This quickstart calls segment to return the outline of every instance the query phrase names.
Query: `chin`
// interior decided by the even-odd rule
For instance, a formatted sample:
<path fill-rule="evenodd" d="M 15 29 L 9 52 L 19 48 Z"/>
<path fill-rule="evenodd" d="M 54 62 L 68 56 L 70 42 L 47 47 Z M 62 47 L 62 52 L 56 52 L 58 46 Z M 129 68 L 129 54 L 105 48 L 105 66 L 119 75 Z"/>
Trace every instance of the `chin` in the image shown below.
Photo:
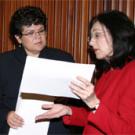
<path fill-rule="evenodd" d="M 36 48 L 37 51 L 41 51 L 46 47 L 44 46 Z"/>
<path fill-rule="evenodd" d="M 98 56 L 97 56 L 95 57 L 99 60 L 102 60 L 106 58 Z"/>

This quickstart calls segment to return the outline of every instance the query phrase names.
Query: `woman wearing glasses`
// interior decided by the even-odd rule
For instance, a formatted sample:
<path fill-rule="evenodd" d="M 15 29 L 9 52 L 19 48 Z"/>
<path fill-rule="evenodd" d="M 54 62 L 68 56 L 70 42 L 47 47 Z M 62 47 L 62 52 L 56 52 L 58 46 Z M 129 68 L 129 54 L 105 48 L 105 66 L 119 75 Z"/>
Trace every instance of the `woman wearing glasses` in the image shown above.
<path fill-rule="evenodd" d="M 46 45 L 46 35 L 47 37 L 46 26 L 47 20 L 46 16 L 40 8 L 27 6 L 28 7 L 23 7 L 17 10 L 13 15 L 11 19 L 10 26 L 10 35 L 14 45 L 15 45 L 15 50 L 10 51 L 3 53 L 0 57 L 0 134 L 7 134 L 9 129 L 9 127 L 16 128 L 22 126 L 24 121 L 23 120 L 20 116 L 15 113 L 15 108 L 17 100 L 19 88 L 21 80 L 23 70 L 26 58 L 27 55 L 31 56 L 58 60 L 69 61 L 73 62 L 74 61 L 71 55 L 67 53 L 57 49 L 49 48 Z M 68 132 L 68 130 L 60 123 L 56 121 L 56 122 L 60 127 L 60 129 L 55 129 L 55 124 L 54 127 L 54 133 L 56 132 L 57 134 L 56 130 L 59 131 Z"/>

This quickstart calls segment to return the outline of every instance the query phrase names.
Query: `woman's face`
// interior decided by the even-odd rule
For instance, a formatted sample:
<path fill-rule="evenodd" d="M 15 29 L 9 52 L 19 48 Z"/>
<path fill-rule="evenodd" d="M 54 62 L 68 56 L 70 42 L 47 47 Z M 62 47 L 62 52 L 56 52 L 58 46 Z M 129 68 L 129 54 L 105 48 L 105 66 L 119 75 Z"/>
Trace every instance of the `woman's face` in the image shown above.
<path fill-rule="evenodd" d="M 46 46 L 46 32 L 43 25 L 39 24 L 41 25 L 36 25 L 32 24 L 31 26 L 23 26 L 22 29 L 22 35 L 21 37 L 17 36 L 15 36 L 17 40 L 24 48 L 27 54 L 28 55 L 33 56 L 37 56 L 39 55 L 41 50 Z"/>
<path fill-rule="evenodd" d="M 91 45 L 95 53 L 97 59 L 102 59 L 109 60 L 110 56 L 114 55 L 113 54 L 113 45 L 112 38 L 110 34 L 107 30 L 105 26 L 98 22 L 97 22 L 92 26 L 91 33 L 91 38 L 89 43 L 90 47 Z"/>

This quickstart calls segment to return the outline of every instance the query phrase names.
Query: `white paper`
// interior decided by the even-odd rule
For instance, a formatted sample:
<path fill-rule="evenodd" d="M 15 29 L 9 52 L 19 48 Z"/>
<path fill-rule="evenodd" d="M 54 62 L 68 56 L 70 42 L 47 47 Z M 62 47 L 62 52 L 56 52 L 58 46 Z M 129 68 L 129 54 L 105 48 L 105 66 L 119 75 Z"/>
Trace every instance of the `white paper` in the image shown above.
<path fill-rule="evenodd" d="M 74 79 L 79 75 L 84 77 L 90 81 L 92 77 L 95 66 L 94 64 L 83 64 L 67 62 L 52 60 L 45 59 L 41 58 L 36 58 L 28 56 L 26 62 L 23 75 L 21 84 L 20 91 L 26 93 L 35 93 L 48 95 L 55 96 L 69 97 L 74 98 L 78 98 L 77 96 L 72 93 L 69 87 L 70 82 Z"/>
<path fill-rule="evenodd" d="M 47 95 L 65 97 L 78 98 L 77 96 L 72 93 L 69 87 L 69 84 L 71 80 L 75 79 L 78 75 L 82 76 L 86 78 L 90 81 L 92 77 L 95 66 L 96 65 L 90 64 L 79 64 L 75 63 L 58 61 L 54 60 L 50 60 L 41 58 L 37 58 L 28 56 L 25 65 L 24 70 L 20 87 L 18 99 L 16 109 L 16 113 L 20 115 L 24 120 L 25 122 L 22 128 L 14 129 L 10 129 L 9 135 L 46 135 L 48 130 L 49 122 L 47 122 L 35 123 L 35 116 L 36 116 L 46 111 L 41 109 L 42 104 L 48 103 L 47 101 L 26 99 L 21 98 L 21 93 L 30 93 Z M 53 102 L 48 102 L 51 103 Z"/>
<path fill-rule="evenodd" d="M 47 135 L 49 125 L 49 121 L 47 121 L 35 123 L 35 116 L 36 116 L 46 111 L 42 109 L 41 110 L 41 106 L 46 103 L 48 104 L 51 103 L 51 102 L 35 100 L 23 99 L 19 99 L 17 103 L 18 103 L 18 106 L 16 112 L 18 114 L 24 119 L 24 123 L 23 127 L 21 127 L 17 129 L 10 128 L 9 135 Z"/>

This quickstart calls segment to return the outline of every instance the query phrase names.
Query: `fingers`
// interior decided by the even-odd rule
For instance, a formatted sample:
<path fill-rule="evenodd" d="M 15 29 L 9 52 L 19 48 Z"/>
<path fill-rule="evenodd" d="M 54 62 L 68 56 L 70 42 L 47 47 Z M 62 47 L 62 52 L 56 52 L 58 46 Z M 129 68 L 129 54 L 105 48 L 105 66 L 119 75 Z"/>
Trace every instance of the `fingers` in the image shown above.
<path fill-rule="evenodd" d="M 77 76 L 77 79 L 86 85 L 89 85 L 90 84 L 89 80 L 86 79 L 80 76 Z"/>
<path fill-rule="evenodd" d="M 83 100 L 85 100 L 90 96 L 90 92 L 85 90 L 79 89 L 75 89 L 73 90 L 72 91 L 72 92 Z"/>
<path fill-rule="evenodd" d="M 50 108 L 51 109 L 46 112 L 40 115 L 36 116 L 35 120 L 49 119 L 56 118 L 60 117 L 59 112 L 60 114 L 61 108 L 59 109 L 60 108 L 55 109 L 55 106 L 53 109 L 53 106 Z M 45 106 L 46 108 L 46 105 Z M 45 109 L 45 108 L 44 107 L 44 109 Z M 48 108 L 47 107 L 47 109 L 48 109 Z"/>
<path fill-rule="evenodd" d="M 54 112 L 48 111 L 40 115 L 36 116 L 35 120 L 38 121 L 38 120 L 49 119 L 57 118 L 61 117 L 57 114 L 60 112 Z"/>
<path fill-rule="evenodd" d="M 44 105 L 41 107 L 49 109 L 47 108 L 49 108 L 51 109 L 46 112 L 35 117 L 35 120 L 38 121 L 46 119 L 49 119 L 58 118 L 62 116 L 68 114 L 69 116 L 72 112 L 71 113 L 71 108 L 61 104 L 54 104 L 50 105 Z"/>
<path fill-rule="evenodd" d="M 42 107 L 42 109 L 51 109 L 53 106 L 53 104 L 43 104 Z"/>
<path fill-rule="evenodd" d="M 75 94 L 83 100 L 85 101 L 86 100 L 89 98 L 90 98 L 90 97 L 94 91 L 94 85 L 91 83 L 86 79 L 80 76 L 78 76 L 77 79 L 77 81 L 74 80 L 73 82 L 72 80 L 69 86 L 74 94 Z"/>
<path fill-rule="evenodd" d="M 72 80 L 69 86 L 72 90 L 81 89 L 79 90 L 84 89 L 86 88 L 86 85 L 83 83 L 82 82 L 73 80 L 73 82 Z"/>
<path fill-rule="evenodd" d="M 17 119 L 13 119 L 15 120 L 9 121 L 9 123 L 10 127 L 15 128 L 22 127 L 23 123 L 23 122 Z"/>
<path fill-rule="evenodd" d="M 7 119 L 7 123 L 8 123 L 10 127 L 15 128 L 22 127 L 22 126 L 24 122 L 22 118 L 13 111 L 11 111 L 8 115 Z"/>
<path fill-rule="evenodd" d="M 69 86 L 74 94 L 75 94 L 80 97 L 81 96 L 79 95 L 84 93 L 84 89 L 83 86 L 81 86 L 73 82 L 71 82 L 70 86 Z"/>
<path fill-rule="evenodd" d="M 76 92 L 81 94 L 85 93 L 84 94 L 87 92 L 89 92 L 89 89 L 91 84 L 89 82 L 89 85 L 87 85 L 81 82 L 81 83 L 77 81 L 72 81 L 69 86 L 73 92 Z"/>
<path fill-rule="evenodd" d="M 88 87 L 92 84 L 89 82 L 90 81 L 80 76 L 77 76 L 77 81 L 73 80 L 72 82 L 71 80 L 70 87 L 71 89 L 75 89 L 75 90 L 79 88 L 81 89 L 79 90 L 83 89 L 81 90 L 85 89 L 84 90 L 88 88 L 86 87 Z"/>

